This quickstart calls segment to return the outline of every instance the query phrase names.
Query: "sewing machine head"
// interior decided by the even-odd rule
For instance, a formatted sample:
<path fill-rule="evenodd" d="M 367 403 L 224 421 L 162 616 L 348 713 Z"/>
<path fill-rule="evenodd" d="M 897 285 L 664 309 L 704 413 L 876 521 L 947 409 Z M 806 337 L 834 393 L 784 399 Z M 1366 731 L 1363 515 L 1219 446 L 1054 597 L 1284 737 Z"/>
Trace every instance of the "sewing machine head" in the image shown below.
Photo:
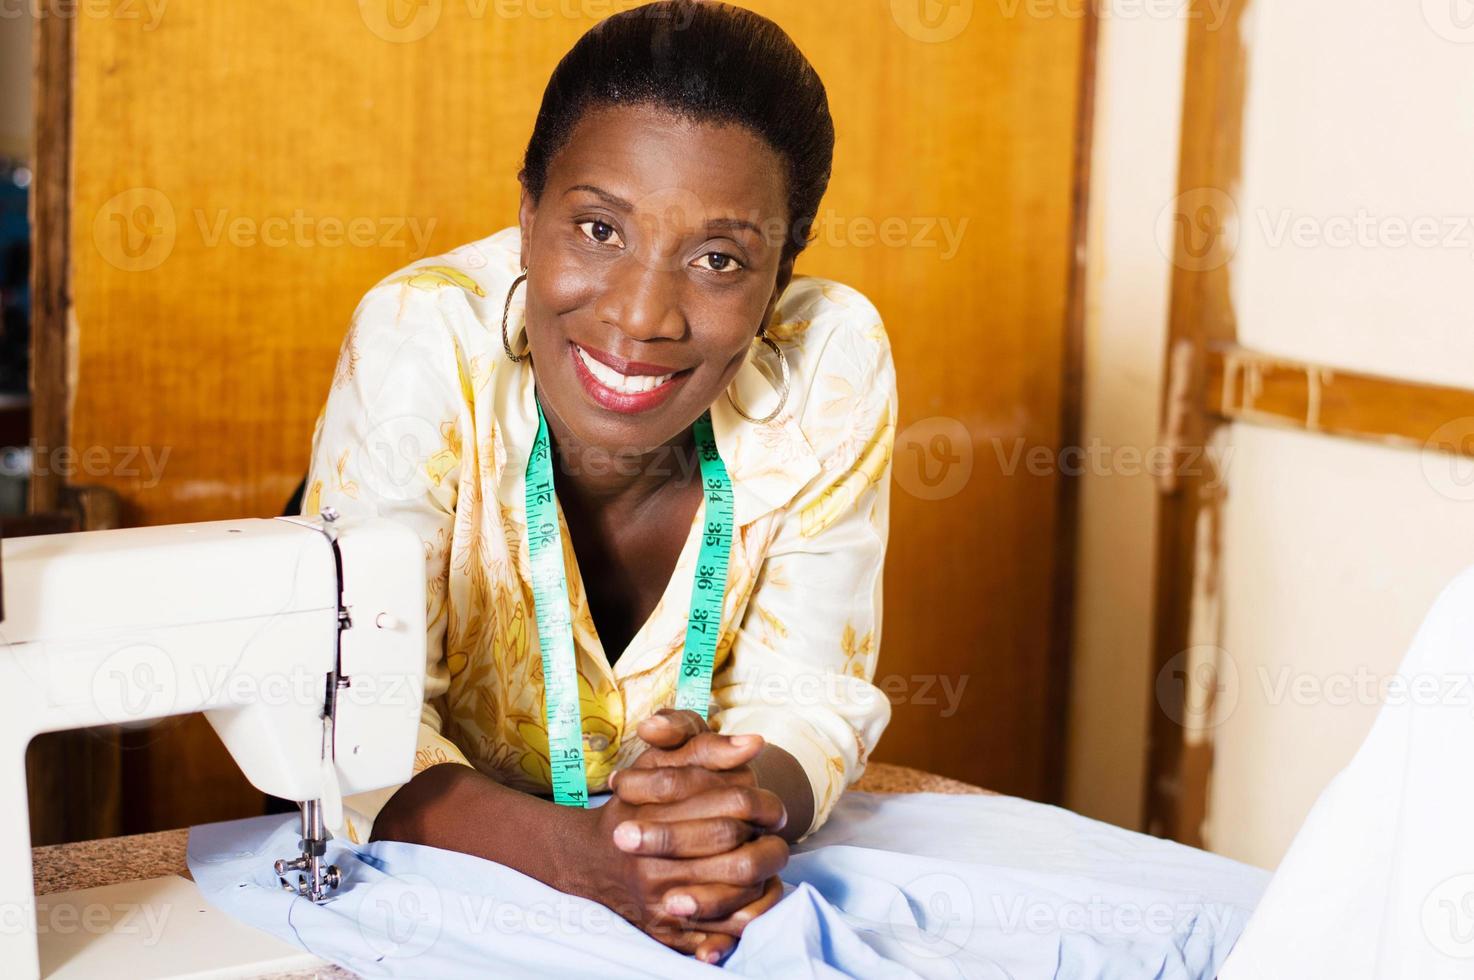
<path fill-rule="evenodd" d="M 0 797 L 10 802 L 0 814 L 0 902 L 32 900 L 31 855 L 24 764 L 25 745 L 41 732 L 107 725 L 142 725 L 165 717 L 203 711 L 248 780 L 261 791 L 301 803 L 303 853 L 275 864 L 285 886 L 317 902 L 328 894 L 338 876 L 321 861 L 327 834 L 341 823 L 342 796 L 406 782 L 411 776 L 425 665 L 425 586 L 423 545 L 411 531 L 386 519 L 340 520 L 330 511 L 318 519 L 242 520 L 13 539 L 3 542 L 3 621 L 0 625 Z"/>

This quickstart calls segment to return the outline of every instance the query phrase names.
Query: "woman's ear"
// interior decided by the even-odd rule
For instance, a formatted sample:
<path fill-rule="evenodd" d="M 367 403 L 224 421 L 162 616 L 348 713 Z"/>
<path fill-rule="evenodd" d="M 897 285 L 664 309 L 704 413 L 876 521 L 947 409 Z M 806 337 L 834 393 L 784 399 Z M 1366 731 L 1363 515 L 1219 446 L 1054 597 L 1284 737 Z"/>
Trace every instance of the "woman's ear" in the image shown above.
<path fill-rule="evenodd" d="M 520 258 L 521 268 L 525 270 L 529 268 L 530 254 L 530 245 L 536 209 L 536 204 L 523 183 L 521 190 L 519 204 Z"/>

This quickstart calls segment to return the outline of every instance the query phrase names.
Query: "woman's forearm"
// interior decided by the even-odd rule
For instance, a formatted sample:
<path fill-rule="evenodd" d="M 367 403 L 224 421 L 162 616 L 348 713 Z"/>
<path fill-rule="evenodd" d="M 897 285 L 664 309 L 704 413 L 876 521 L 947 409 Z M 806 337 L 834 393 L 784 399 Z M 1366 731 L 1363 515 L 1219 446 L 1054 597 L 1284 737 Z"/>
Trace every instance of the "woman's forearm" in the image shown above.
<path fill-rule="evenodd" d="M 459 764 L 441 764 L 425 769 L 392 796 L 374 821 L 372 838 L 422 844 L 478 856 L 505 865 L 567 893 L 590 897 L 592 889 L 585 873 L 596 827 L 589 810 L 562 806 L 502 785 L 475 769 Z"/>

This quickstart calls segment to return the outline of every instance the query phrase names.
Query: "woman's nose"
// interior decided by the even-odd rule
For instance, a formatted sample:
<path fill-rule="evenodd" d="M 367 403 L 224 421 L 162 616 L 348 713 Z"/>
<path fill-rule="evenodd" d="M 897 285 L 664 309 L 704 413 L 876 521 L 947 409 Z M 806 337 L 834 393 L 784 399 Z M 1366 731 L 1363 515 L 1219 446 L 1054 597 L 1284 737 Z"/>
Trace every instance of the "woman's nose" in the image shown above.
<path fill-rule="evenodd" d="M 599 318 L 618 327 L 625 335 L 637 340 L 678 339 L 685 334 L 685 320 L 680 304 L 681 270 L 663 268 L 664 264 L 632 257 L 620 263 L 607 285 L 597 311 Z"/>

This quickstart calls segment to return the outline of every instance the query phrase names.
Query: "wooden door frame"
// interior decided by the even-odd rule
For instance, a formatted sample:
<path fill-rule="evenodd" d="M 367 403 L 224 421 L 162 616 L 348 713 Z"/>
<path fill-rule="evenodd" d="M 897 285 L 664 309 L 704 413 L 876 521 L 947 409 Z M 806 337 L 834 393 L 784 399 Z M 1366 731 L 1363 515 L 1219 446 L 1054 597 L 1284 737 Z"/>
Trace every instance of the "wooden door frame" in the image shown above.
<path fill-rule="evenodd" d="M 74 18 L 42 6 L 34 26 L 33 141 L 31 217 L 32 269 L 31 347 L 32 447 L 34 453 L 50 452 L 68 442 L 68 321 L 70 314 L 71 172 Z M 49 466 L 34 466 L 30 481 L 29 508 L 32 513 L 52 512 L 61 506 L 64 478 Z"/>
<path fill-rule="evenodd" d="M 1230 288 L 1233 236 L 1224 234 L 1206 250 L 1194 236 L 1204 230 L 1204 215 L 1215 232 L 1225 232 L 1236 219 L 1247 67 L 1243 30 L 1250 0 L 1230 0 L 1221 26 L 1212 29 L 1207 0 L 1194 0 L 1189 24 L 1169 327 L 1160 417 L 1163 443 L 1175 453 L 1174 472 L 1190 474 L 1164 481 L 1157 523 L 1149 735 L 1145 808 L 1147 832 L 1203 847 L 1213 760 L 1213 695 L 1218 686 L 1214 662 L 1199 658 L 1188 671 L 1188 650 L 1217 649 L 1220 638 L 1202 634 L 1218 626 L 1193 621 L 1194 608 L 1213 607 L 1220 595 L 1220 514 L 1226 485 L 1203 451 L 1218 428 L 1229 423 L 1264 425 L 1474 457 L 1474 390 L 1412 382 L 1278 357 L 1240 348 Z"/>
<path fill-rule="evenodd" d="M 1099 0 L 1092 0 L 1084 5 L 1080 60 L 1072 196 L 1072 253 L 1070 261 L 1063 347 L 1059 439 L 1059 448 L 1080 446 L 1083 436 L 1086 301 L 1088 289 L 1087 270 L 1091 184 L 1099 40 Z M 1069 708 L 1073 676 L 1080 513 L 1081 473 L 1058 470 L 1049 651 L 1051 684 L 1047 693 L 1047 712 L 1055 721 L 1046 734 L 1044 757 L 1046 761 L 1046 802 L 1064 804 L 1068 764 Z"/>

